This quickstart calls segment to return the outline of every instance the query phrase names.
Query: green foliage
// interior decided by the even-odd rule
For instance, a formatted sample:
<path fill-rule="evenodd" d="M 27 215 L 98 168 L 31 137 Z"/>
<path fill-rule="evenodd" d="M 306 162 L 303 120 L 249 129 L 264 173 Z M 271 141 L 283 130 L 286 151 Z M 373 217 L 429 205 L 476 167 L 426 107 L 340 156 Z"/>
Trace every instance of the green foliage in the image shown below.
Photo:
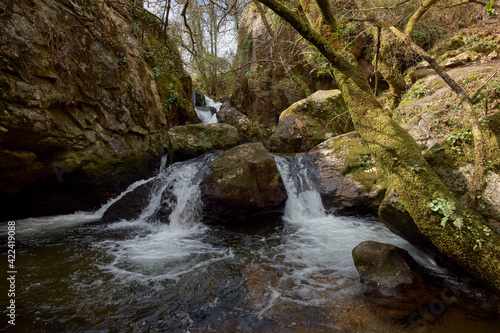
<path fill-rule="evenodd" d="M 485 7 L 487 11 L 487 15 L 489 16 L 493 16 L 495 13 L 495 9 L 493 8 L 494 6 L 494 2 L 490 2 L 486 4 Z"/>
<path fill-rule="evenodd" d="M 274 125 L 274 126 L 266 128 L 267 131 L 271 133 L 274 133 L 276 129 L 276 125 Z"/>
<path fill-rule="evenodd" d="M 488 126 L 488 125 L 491 121 L 491 116 L 484 116 L 479 119 L 479 123 L 483 126 Z"/>
<path fill-rule="evenodd" d="M 125 68 L 128 62 L 128 59 L 126 55 L 121 52 L 117 52 L 113 60 L 113 66 L 116 68 Z"/>
<path fill-rule="evenodd" d="M 164 106 L 164 112 L 168 114 L 169 114 L 173 107 L 178 105 L 180 100 L 180 97 L 178 93 L 175 89 L 174 83 L 170 83 L 167 89 L 167 96 L 169 96 L 165 99 Z"/>
<path fill-rule="evenodd" d="M 421 172 L 422 171 L 427 169 L 424 167 L 422 167 L 417 164 L 414 164 L 416 165 L 410 167 L 411 170 L 417 173 Z"/>
<path fill-rule="evenodd" d="M 326 58 L 313 46 L 307 46 L 302 54 L 306 60 L 306 65 L 312 66 L 312 69 L 309 74 L 313 74 L 315 71 L 318 75 L 325 74 L 333 77 L 332 71 L 331 73 L 330 65 Z"/>
<path fill-rule="evenodd" d="M 428 207 L 433 211 L 438 213 L 443 216 L 441 220 L 441 226 L 444 227 L 449 220 L 453 220 L 453 225 L 459 229 L 461 229 L 463 225 L 463 217 L 455 213 L 456 208 L 453 203 L 441 198 L 437 198 L 432 200 L 432 202 L 428 203 Z"/>
<path fill-rule="evenodd" d="M 459 145 L 461 143 L 471 143 L 472 139 L 472 134 L 470 130 L 467 130 L 462 132 L 449 134 L 446 139 L 450 144 L 452 150 L 456 151 L 458 155 L 462 154 L 462 151 Z"/>
<path fill-rule="evenodd" d="M 361 170 L 369 168 L 373 165 L 371 155 L 369 154 L 363 154 L 359 156 L 358 160 L 361 164 L 362 165 L 358 168 Z"/>

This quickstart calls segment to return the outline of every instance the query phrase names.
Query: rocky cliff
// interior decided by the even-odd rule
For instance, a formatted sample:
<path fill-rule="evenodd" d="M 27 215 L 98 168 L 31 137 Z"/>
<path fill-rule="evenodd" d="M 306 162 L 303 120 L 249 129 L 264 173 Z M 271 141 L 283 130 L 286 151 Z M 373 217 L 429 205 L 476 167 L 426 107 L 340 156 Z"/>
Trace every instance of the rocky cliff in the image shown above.
<path fill-rule="evenodd" d="M 196 119 L 191 100 L 191 79 L 183 70 L 178 52 L 165 37 L 160 38 L 161 31 L 156 17 L 135 5 L 133 1 L 112 2 L 87 0 L 34 0 L 4 0 L 0 6 L 0 197 L 3 203 L 2 220 L 15 217 L 63 213 L 81 209 L 92 209 L 136 179 L 145 177 L 152 172 L 167 144 L 169 127 Z"/>
<path fill-rule="evenodd" d="M 278 19 L 270 10 L 262 5 L 263 17 L 254 3 L 247 11 L 239 26 L 238 33 L 238 47 L 235 68 L 243 66 L 235 75 L 236 80 L 232 94 L 232 103 L 245 112 L 253 119 L 258 121 L 268 128 L 277 124 L 280 113 L 293 103 L 306 97 L 316 90 L 332 89 L 334 85 L 331 77 L 325 73 L 321 73 L 308 63 L 306 45 L 297 33 L 287 24 Z"/>
<path fill-rule="evenodd" d="M 248 114 L 253 120 L 257 120 L 266 127 L 271 127 L 277 124 L 280 113 L 298 100 L 305 98 L 318 90 L 330 90 L 338 87 L 329 71 L 329 65 L 325 58 L 313 47 L 308 44 L 294 29 L 264 6 L 258 8 L 254 2 L 248 9 L 238 28 L 238 49 L 234 66 L 239 69 L 235 72 L 235 80 L 231 94 L 232 104 Z M 370 78 L 373 72 L 373 66 L 364 58 L 365 35 L 360 33 L 363 29 L 353 23 L 347 23 L 341 32 L 344 46 L 356 56 L 366 75 Z M 319 12 L 315 11 L 309 0 L 304 0 L 297 8 L 305 20 L 314 25 L 321 25 Z"/>

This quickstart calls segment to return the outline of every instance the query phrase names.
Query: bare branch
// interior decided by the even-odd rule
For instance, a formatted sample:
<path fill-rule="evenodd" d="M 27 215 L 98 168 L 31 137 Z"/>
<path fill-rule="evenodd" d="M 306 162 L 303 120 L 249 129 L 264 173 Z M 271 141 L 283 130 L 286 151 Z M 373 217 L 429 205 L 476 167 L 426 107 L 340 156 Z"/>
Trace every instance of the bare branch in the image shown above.
<path fill-rule="evenodd" d="M 193 46 L 195 43 L 192 31 L 187 21 L 186 14 L 187 9 L 189 4 L 189 0 L 186 0 L 186 1 L 181 12 L 181 16 L 183 17 L 185 27 L 188 29 L 190 38 Z M 196 58 L 196 50 L 195 51 L 193 47 L 192 53 Z"/>

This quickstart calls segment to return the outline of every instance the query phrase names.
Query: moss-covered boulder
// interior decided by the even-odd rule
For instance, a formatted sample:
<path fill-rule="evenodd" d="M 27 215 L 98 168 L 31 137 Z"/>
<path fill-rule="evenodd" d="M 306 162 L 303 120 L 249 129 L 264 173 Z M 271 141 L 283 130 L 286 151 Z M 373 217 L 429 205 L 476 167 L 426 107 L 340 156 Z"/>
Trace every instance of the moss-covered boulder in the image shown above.
<path fill-rule="evenodd" d="M 238 226 L 245 222 L 261 220 L 267 217 L 276 217 L 282 214 L 287 196 L 282 179 L 273 158 L 261 143 L 248 143 L 233 148 L 225 152 L 217 159 L 213 163 L 205 173 L 201 185 L 201 194 L 204 205 L 204 215 L 206 221 L 217 221 L 226 223 L 231 225 Z"/>
<path fill-rule="evenodd" d="M 343 99 L 340 90 L 320 90 L 308 97 L 293 104 L 287 109 L 281 113 L 278 125 L 277 125 L 269 143 L 270 150 L 274 152 L 296 152 L 308 150 L 327 139 L 353 130 L 354 128 Z"/>
<path fill-rule="evenodd" d="M 307 154 L 311 170 L 310 174 L 321 195 L 324 207 L 330 212 L 340 214 L 361 214 L 376 213 L 379 205 L 383 199 L 387 186 L 382 170 L 376 167 L 368 149 L 363 143 L 357 132 L 351 132 L 328 140 L 317 146 Z"/>
<path fill-rule="evenodd" d="M 194 124 L 174 127 L 168 131 L 169 143 L 169 154 L 172 162 L 175 162 L 197 157 L 207 152 L 218 150 L 227 150 L 237 145 L 239 140 L 237 129 L 229 124 L 214 123 L 212 124 Z"/>

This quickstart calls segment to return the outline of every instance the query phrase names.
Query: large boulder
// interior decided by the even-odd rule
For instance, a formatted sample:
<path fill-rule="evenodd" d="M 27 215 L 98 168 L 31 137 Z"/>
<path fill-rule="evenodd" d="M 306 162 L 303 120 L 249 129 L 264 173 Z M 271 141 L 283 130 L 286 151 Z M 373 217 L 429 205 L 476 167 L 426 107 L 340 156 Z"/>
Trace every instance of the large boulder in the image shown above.
<path fill-rule="evenodd" d="M 378 207 L 384 196 L 387 186 L 382 170 L 376 167 L 368 149 L 363 143 L 357 132 L 351 132 L 325 141 L 306 154 L 310 165 L 310 176 L 316 184 L 321 196 L 325 209 L 332 213 L 341 214 L 372 214 L 377 212 Z"/>
<path fill-rule="evenodd" d="M 339 135 L 353 130 L 354 128 L 340 91 L 341 90 L 321 90 L 316 92 L 308 97 L 293 104 L 287 109 L 281 113 L 278 124 L 272 136 L 269 143 L 270 150 L 276 152 L 297 152 L 307 150 L 331 137 Z"/>
<path fill-rule="evenodd" d="M 238 132 L 236 128 L 228 124 L 216 123 L 211 124 L 196 124 L 173 127 L 168 131 L 169 145 L 168 145 L 171 162 L 175 162 L 197 157 L 207 152 L 218 150 L 227 150 L 237 145 L 239 140 Z"/>
<path fill-rule="evenodd" d="M 0 200 L 3 204 L 2 219 L 51 214 L 60 214 L 96 208 L 112 195 L 121 192 L 134 180 L 151 176 L 167 143 L 167 129 L 195 118 L 191 97 L 191 80 L 182 67 L 182 62 L 173 45 L 166 39 L 169 57 L 145 60 L 154 39 L 158 38 L 154 23 L 161 23 L 145 10 L 134 9 L 126 4 L 88 2 L 47 0 L 36 4 L 26 0 L 4 0 L 1 5 L 0 32 Z M 144 34 L 138 33 L 137 27 L 142 27 Z"/>
<path fill-rule="evenodd" d="M 355 266 L 360 276 L 361 281 L 366 284 L 371 288 L 377 289 L 382 288 L 394 289 L 406 284 L 414 284 L 418 275 L 419 265 L 409 254 L 406 250 L 397 247 L 393 245 L 372 241 L 365 241 L 356 246 L 352 251 L 352 255 Z"/>
<path fill-rule="evenodd" d="M 206 221 L 220 221 L 235 225 L 244 222 L 282 214 L 287 196 L 283 181 L 273 158 L 261 143 L 248 143 L 233 148 L 225 152 L 217 159 L 213 163 L 205 173 L 201 185 L 201 194 L 204 205 L 204 213 Z"/>
<path fill-rule="evenodd" d="M 246 115 L 230 105 L 229 103 L 224 103 L 221 108 L 217 114 L 218 121 L 221 123 L 226 123 L 231 125 L 237 128 L 240 137 L 240 141 L 243 143 L 253 142 L 257 141 L 262 138 L 262 134 L 263 130 L 259 124 L 253 121 Z"/>

